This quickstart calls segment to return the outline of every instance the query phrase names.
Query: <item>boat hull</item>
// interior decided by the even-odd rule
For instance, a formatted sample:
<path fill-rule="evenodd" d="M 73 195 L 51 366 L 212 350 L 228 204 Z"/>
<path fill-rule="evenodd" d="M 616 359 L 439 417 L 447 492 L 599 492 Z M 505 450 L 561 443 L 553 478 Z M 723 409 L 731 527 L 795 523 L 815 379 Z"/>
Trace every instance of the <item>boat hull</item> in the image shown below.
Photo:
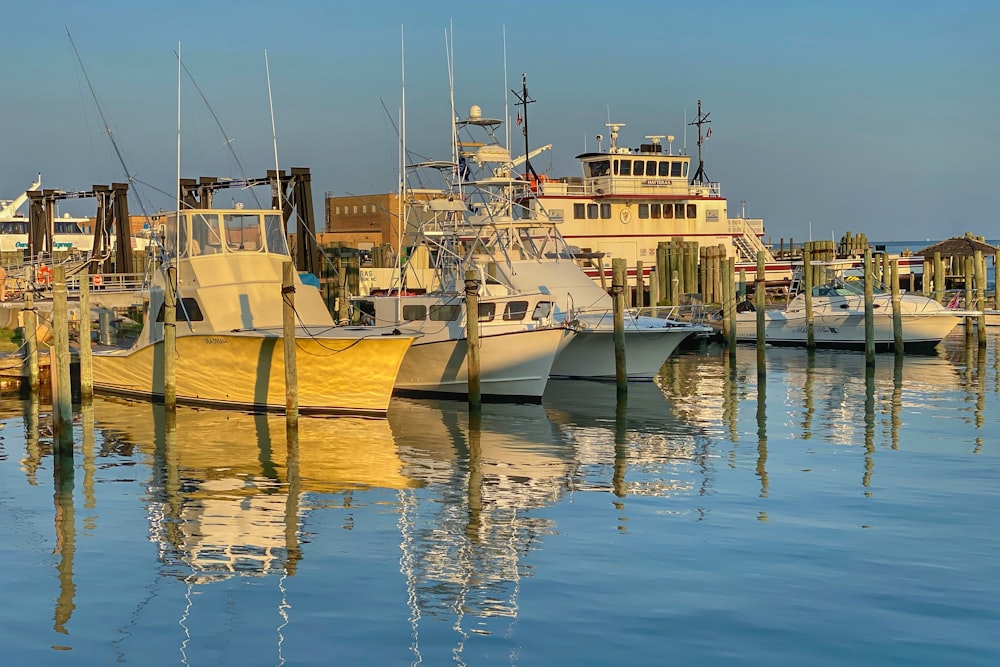
<path fill-rule="evenodd" d="M 817 347 L 839 349 L 864 349 L 866 344 L 864 312 L 852 311 L 847 313 L 815 314 L 813 325 L 814 342 Z M 959 324 L 961 318 L 944 312 L 943 314 L 904 314 L 901 319 L 904 351 L 916 351 L 922 349 L 932 349 Z M 804 312 L 789 314 L 779 311 L 767 311 L 765 315 L 765 342 L 772 345 L 803 346 L 807 345 L 808 329 Z M 874 315 L 874 343 L 877 351 L 892 351 L 896 348 L 891 315 Z M 756 312 L 736 314 L 736 337 L 738 342 L 756 342 Z"/>
<path fill-rule="evenodd" d="M 415 337 L 407 335 L 367 335 L 363 330 L 349 329 L 334 335 L 312 335 L 300 330 L 296 338 L 296 363 L 299 411 L 304 414 L 348 414 L 383 417 L 387 411 L 397 373 Z M 279 331 L 259 331 L 227 334 L 185 335 L 176 339 L 175 383 L 178 403 L 257 411 L 284 411 L 286 404 L 283 340 Z M 93 353 L 94 391 L 153 400 L 163 400 L 163 343 L 156 343 L 138 348 Z"/>
<path fill-rule="evenodd" d="M 586 328 L 578 332 L 569 340 L 556 359 L 551 372 L 553 378 L 576 379 L 613 380 L 617 377 L 613 328 L 598 328 Z M 625 327 L 625 361 L 628 380 L 645 381 L 652 380 L 666 361 L 683 341 L 692 335 L 692 329 L 644 328 L 634 327 Z"/>
<path fill-rule="evenodd" d="M 574 336 L 573 330 L 561 327 L 551 327 L 479 337 L 480 391 L 482 398 L 489 400 L 540 400 L 546 386 L 553 363 L 565 339 Z M 437 395 L 453 397 L 468 396 L 467 338 L 419 341 L 411 347 L 403 361 L 396 382 L 396 393 L 408 395 Z"/>

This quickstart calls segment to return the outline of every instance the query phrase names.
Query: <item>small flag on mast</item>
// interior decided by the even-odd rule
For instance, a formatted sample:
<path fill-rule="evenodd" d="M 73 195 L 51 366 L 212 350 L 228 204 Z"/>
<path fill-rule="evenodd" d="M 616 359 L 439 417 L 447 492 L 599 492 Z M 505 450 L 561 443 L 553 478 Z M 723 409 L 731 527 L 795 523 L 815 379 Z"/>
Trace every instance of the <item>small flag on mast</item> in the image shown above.
<path fill-rule="evenodd" d="M 519 111 L 518 111 L 516 119 L 516 125 L 520 127 L 522 123 L 522 119 Z"/>

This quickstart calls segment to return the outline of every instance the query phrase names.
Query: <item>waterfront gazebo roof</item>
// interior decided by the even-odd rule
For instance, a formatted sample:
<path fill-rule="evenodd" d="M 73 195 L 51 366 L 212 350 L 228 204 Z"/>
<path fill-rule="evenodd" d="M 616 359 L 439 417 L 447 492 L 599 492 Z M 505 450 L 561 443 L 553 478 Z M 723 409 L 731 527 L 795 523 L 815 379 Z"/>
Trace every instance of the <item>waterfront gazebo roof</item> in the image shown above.
<path fill-rule="evenodd" d="M 982 241 L 967 233 L 962 237 L 953 237 L 942 241 L 915 252 L 914 254 L 925 257 L 931 257 L 938 252 L 943 257 L 962 257 L 974 255 L 975 251 L 981 251 L 984 256 L 996 256 L 1000 249 Z"/>

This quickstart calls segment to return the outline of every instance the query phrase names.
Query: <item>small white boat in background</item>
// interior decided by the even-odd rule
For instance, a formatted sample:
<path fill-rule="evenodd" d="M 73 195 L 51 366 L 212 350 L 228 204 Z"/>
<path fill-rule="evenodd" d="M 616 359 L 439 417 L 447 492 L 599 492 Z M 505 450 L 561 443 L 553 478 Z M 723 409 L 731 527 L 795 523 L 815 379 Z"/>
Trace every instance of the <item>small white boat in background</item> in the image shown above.
<path fill-rule="evenodd" d="M 812 288 L 813 332 L 816 347 L 864 350 L 866 343 L 864 289 L 861 279 L 849 279 L 838 275 L 821 285 Z M 904 352 L 934 349 L 966 317 L 976 317 L 980 312 L 951 309 L 934 300 L 920 295 L 903 293 L 900 297 L 900 306 Z M 805 295 L 800 293 L 793 297 L 785 308 L 765 311 L 765 341 L 772 345 L 806 346 L 808 333 Z M 891 351 L 895 350 L 891 293 L 876 288 L 873 298 L 874 345 L 877 351 Z M 756 342 L 757 312 L 750 310 L 736 313 L 736 337 L 738 342 Z"/>

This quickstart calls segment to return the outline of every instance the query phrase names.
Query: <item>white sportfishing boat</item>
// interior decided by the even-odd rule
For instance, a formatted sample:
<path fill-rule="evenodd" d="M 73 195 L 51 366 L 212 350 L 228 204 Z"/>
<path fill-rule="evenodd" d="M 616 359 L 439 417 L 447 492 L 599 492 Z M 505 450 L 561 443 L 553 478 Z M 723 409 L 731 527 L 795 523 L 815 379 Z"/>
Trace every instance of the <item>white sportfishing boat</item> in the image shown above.
<path fill-rule="evenodd" d="M 466 270 L 474 270 L 480 277 L 484 299 L 515 297 L 522 300 L 540 293 L 553 303 L 552 320 L 578 330 L 565 338 L 549 374 L 554 378 L 615 379 L 616 373 L 612 298 L 584 273 L 570 253 L 553 222 L 540 215 L 533 218 L 521 217 L 528 209 L 514 204 L 513 196 L 524 182 L 513 178 L 511 169 L 527 161 L 526 157 L 513 158 L 495 134 L 504 121 L 483 117 L 479 106 L 472 105 L 468 119 L 456 121 L 454 161 L 428 163 L 457 178 L 447 189 L 422 204 L 428 218 L 407 229 L 414 247 L 426 251 L 430 259 L 423 273 L 412 259 L 407 265 L 408 285 L 420 284 L 438 287 L 441 272 L 435 268 L 444 256 L 453 262 L 450 276 L 462 276 Z M 630 380 L 651 380 L 682 341 L 693 335 L 710 333 L 712 328 L 665 317 L 642 316 L 632 308 L 625 315 L 626 373 Z M 485 137 L 472 137 L 473 141 L 459 141 L 459 130 L 479 130 Z M 377 269 L 370 273 L 373 285 L 379 281 Z M 435 209 L 447 210 L 450 215 L 439 215 Z"/>
<path fill-rule="evenodd" d="M 284 222 L 278 210 L 231 209 L 191 209 L 163 215 L 166 259 L 154 275 L 141 332 L 132 347 L 95 350 L 92 361 L 95 391 L 162 401 L 164 394 L 164 299 L 168 285 L 166 266 L 176 266 L 176 390 L 177 402 L 247 410 L 284 410 L 286 401 L 283 337 L 282 271 L 284 263 L 290 261 Z M 295 327 L 299 408 L 301 412 L 385 416 L 399 368 L 417 334 L 392 327 L 336 326 L 317 288 L 302 282 L 296 274 L 294 282 Z"/>
<path fill-rule="evenodd" d="M 554 361 L 565 340 L 574 335 L 575 329 L 553 321 L 554 303 L 548 295 L 537 294 L 480 298 L 478 309 L 478 350 L 480 395 L 485 400 L 541 400 Z M 371 295 L 356 299 L 353 304 L 375 325 L 396 324 L 420 332 L 422 336 L 412 346 L 404 359 L 395 383 L 396 393 L 407 395 L 436 395 L 465 398 L 468 394 L 468 359 L 467 312 L 464 294 L 453 291 L 436 291 L 429 293 Z"/>
<path fill-rule="evenodd" d="M 864 281 L 837 274 L 821 285 L 812 288 L 813 334 L 817 348 L 864 349 L 866 344 Z M 904 351 L 932 350 L 967 316 L 976 316 L 979 312 L 950 309 L 932 299 L 917 294 L 900 294 L 900 310 Z M 783 309 L 765 310 L 764 331 L 766 343 L 774 345 L 803 346 L 807 345 L 808 333 L 805 293 L 798 293 Z M 873 294 L 874 348 L 879 351 L 895 350 L 891 294 L 877 287 Z M 751 309 L 736 313 L 736 337 L 738 342 L 757 342 L 757 312 Z"/>

